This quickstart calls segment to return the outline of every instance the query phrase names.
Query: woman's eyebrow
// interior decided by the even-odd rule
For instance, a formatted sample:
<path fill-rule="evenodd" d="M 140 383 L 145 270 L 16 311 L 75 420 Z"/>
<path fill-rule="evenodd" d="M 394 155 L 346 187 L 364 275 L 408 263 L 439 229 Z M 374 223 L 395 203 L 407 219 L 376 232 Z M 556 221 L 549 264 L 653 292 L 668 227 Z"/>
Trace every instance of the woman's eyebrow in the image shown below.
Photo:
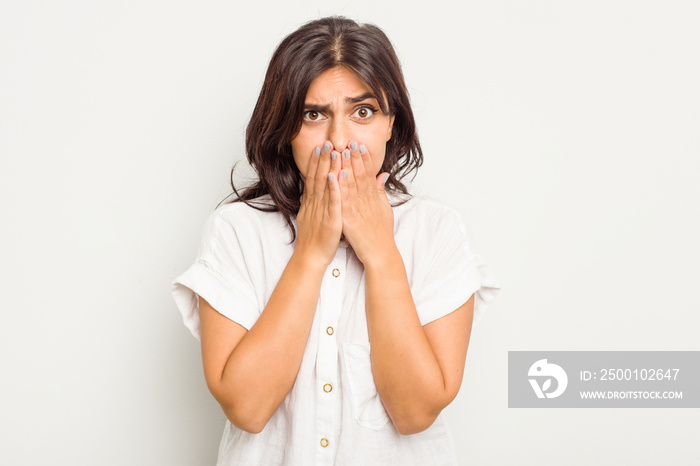
<path fill-rule="evenodd" d="M 349 97 L 345 99 L 346 104 L 347 103 L 355 103 L 363 101 L 369 99 L 374 99 L 378 100 L 374 94 L 370 92 L 367 92 L 363 94 L 356 97 Z"/>
<path fill-rule="evenodd" d="M 305 103 L 304 106 L 305 111 L 314 111 L 322 113 L 324 113 L 330 110 L 331 106 L 327 104 L 326 105 L 322 105 L 309 103 Z"/>
<path fill-rule="evenodd" d="M 332 108 L 330 104 L 322 105 L 310 103 L 305 103 L 304 105 L 305 111 L 315 111 L 323 113 L 328 111 Z M 347 97 L 345 100 L 346 103 L 356 103 L 364 101 L 368 99 L 373 99 L 378 100 L 374 94 L 370 92 L 365 93 L 354 97 Z"/>

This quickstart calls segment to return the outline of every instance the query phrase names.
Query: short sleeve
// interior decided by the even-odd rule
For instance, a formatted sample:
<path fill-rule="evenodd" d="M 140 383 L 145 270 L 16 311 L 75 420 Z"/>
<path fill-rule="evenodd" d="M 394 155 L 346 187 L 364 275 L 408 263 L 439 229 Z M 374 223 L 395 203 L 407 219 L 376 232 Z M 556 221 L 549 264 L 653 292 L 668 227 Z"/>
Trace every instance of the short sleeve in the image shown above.
<path fill-rule="evenodd" d="M 254 274 L 250 267 L 261 262 L 251 257 L 256 252 L 249 249 L 245 251 L 241 243 L 241 236 L 246 233 L 238 230 L 216 210 L 208 219 L 205 225 L 197 256 L 193 264 L 171 284 L 172 295 L 183 318 L 184 323 L 196 338 L 200 339 L 199 302 L 198 297 L 202 297 L 218 312 L 249 330 L 261 313 L 252 278 Z"/>
<path fill-rule="evenodd" d="M 420 268 L 420 287 L 414 293 L 414 300 L 422 326 L 448 314 L 461 306 L 474 294 L 474 310 L 473 327 L 479 321 L 500 290 L 500 286 L 493 273 L 476 251 L 461 216 L 454 210 L 449 209 L 439 218 L 430 223 L 437 228 L 429 230 L 430 237 L 425 238 L 425 257 L 417 264 Z"/>

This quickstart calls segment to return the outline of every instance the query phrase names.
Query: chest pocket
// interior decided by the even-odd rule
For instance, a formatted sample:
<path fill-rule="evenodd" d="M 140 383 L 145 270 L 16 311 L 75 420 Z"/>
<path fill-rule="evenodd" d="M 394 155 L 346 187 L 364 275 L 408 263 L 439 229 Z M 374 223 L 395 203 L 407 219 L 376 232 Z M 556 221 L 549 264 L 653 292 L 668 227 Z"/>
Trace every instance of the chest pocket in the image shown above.
<path fill-rule="evenodd" d="M 343 356 L 345 360 L 345 369 L 348 379 L 350 396 L 354 419 L 359 425 L 376 430 L 382 429 L 389 419 L 388 415 L 377 392 L 372 373 L 370 355 L 370 345 L 363 343 L 343 344 Z"/>

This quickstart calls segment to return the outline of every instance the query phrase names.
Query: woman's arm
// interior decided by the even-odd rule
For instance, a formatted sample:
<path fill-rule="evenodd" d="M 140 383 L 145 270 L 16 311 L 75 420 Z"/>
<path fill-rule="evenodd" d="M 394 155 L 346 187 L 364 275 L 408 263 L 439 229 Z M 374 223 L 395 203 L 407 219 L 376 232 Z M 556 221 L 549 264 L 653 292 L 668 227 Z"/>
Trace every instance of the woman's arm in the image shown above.
<path fill-rule="evenodd" d="M 421 326 L 409 287 L 404 264 L 398 249 L 394 249 L 365 263 L 366 275 L 366 309 L 371 350 L 371 362 L 376 387 L 382 401 L 397 430 L 404 435 L 420 432 L 432 425 L 438 415 L 456 396 L 461 384 L 471 330 L 473 314 L 473 296 L 455 311 L 426 325 Z"/>
<path fill-rule="evenodd" d="M 328 143 L 310 155 L 301 206 L 297 218 L 297 243 L 293 254 L 263 311 L 249 331 L 215 311 L 204 299 L 200 298 L 200 317 L 202 352 L 205 379 L 212 394 L 219 403 L 229 420 L 240 429 L 253 433 L 261 432 L 293 385 L 299 370 L 315 313 L 324 272 L 335 255 L 342 230 L 339 184 L 329 181 L 329 173 L 334 174 L 335 181 L 340 167 L 340 157 L 336 153 L 335 161 L 331 161 L 332 144 Z"/>
<path fill-rule="evenodd" d="M 394 221 L 393 212 L 384 189 L 385 171 L 375 178 L 372 156 L 365 150 L 351 150 L 350 162 L 342 162 L 347 175 L 341 179 L 340 188 L 343 211 L 343 231 L 366 270 L 366 310 L 371 352 L 372 370 L 378 393 L 397 430 L 402 434 L 411 434 L 427 429 L 439 414 L 455 397 L 461 384 L 473 316 L 473 296 L 455 311 L 422 327 L 420 322 L 410 289 L 403 261 L 394 239 Z"/>
<path fill-rule="evenodd" d="M 205 380 L 212 394 L 221 406 L 228 419 L 240 429 L 253 433 L 260 433 L 291 388 L 299 369 L 315 312 L 325 267 L 316 265 L 296 254 L 291 258 L 263 312 L 249 331 L 215 311 L 205 300 L 200 297 L 201 342 Z"/>

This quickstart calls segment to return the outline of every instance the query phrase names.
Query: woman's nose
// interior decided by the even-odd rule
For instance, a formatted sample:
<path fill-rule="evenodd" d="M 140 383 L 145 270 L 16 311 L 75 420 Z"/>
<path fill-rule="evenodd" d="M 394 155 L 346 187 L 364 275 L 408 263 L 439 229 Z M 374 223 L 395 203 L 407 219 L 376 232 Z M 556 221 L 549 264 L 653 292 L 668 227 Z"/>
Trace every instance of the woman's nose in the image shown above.
<path fill-rule="evenodd" d="M 336 151 L 341 152 L 348 146 L 350 141 L 349 129 L 347 123 L 343 121 L 335 120 L 330 126 L 329 130 L 328 139 L 332 142 L 334 147 Z"/>

